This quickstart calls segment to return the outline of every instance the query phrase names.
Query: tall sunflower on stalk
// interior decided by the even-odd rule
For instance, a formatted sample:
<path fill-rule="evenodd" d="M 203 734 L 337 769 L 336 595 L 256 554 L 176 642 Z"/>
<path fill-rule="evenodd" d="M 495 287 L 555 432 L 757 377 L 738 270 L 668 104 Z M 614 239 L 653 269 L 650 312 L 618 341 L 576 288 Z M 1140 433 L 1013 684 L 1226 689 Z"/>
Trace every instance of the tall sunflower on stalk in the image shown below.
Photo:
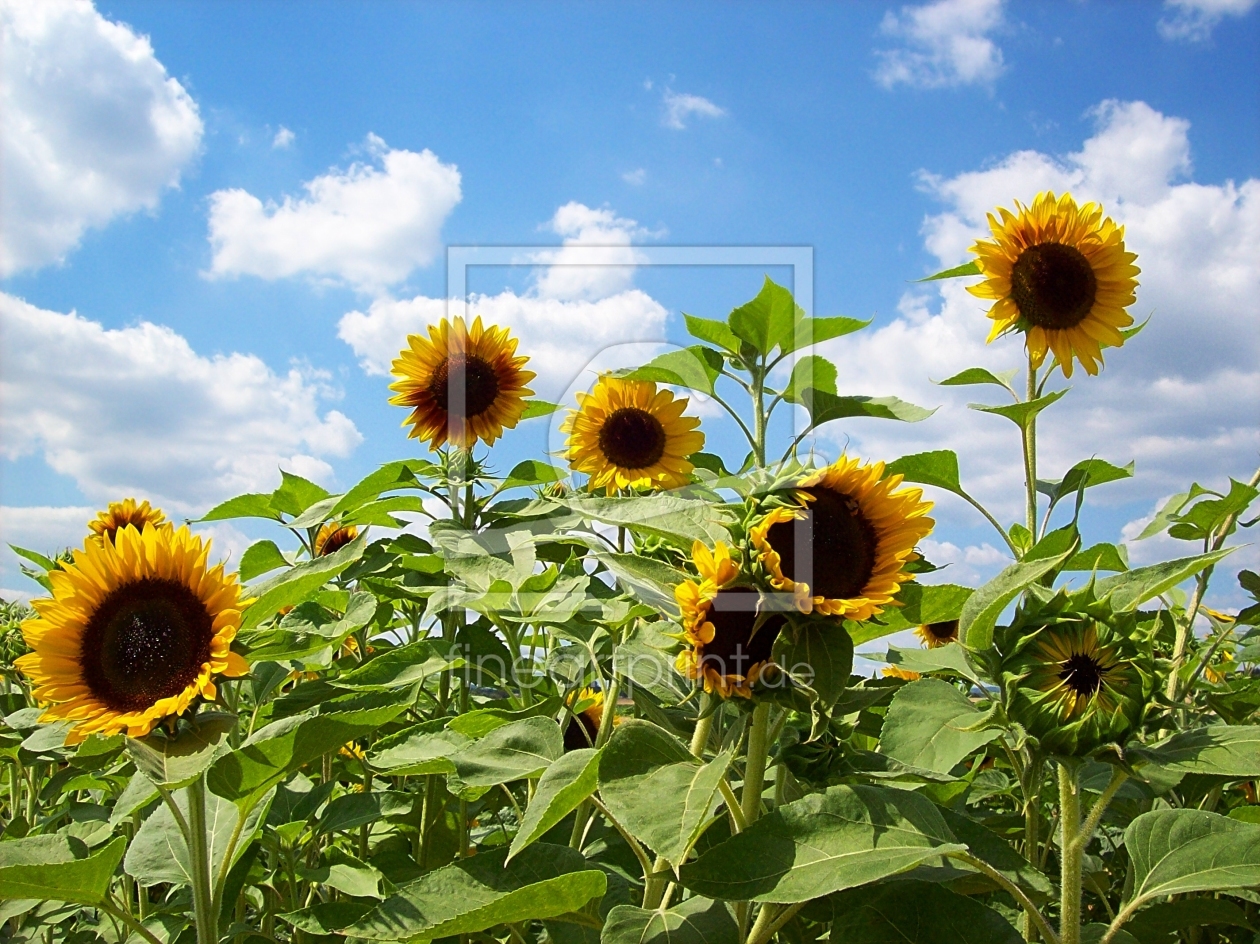
<path fill-rule="evenodd" d="M 773 588 L 793 594 L 798 610 L 860 621 L 871 618 L 892 602 L 902 583 L 912 579 L 906 565 L 913 559 L 915 545 L 932 531 L 934 520 L 926 516 L 933 503 L 922 500 L 921 488 L 900 488 L 901 475 L 885 476 L 883 463 L 863 464 L 858 458 L 841 457 L 835 463 L 804 478 L 794 489 L 794 504 L 773 509 L 750 529 L 750 540 Z"/>
<path fill-rule="evenodd" d="M 23 636 L 32 651 L 16 660 L 18 668 L 33 682 L 35 699 L 47 706 L 41 721 L 74 721 L 67 743 L 78 743 L 91 734 L 144 736 L 167 717 L 182 714 L 197 698 L 216 699 L 215 675 L 238 677 L 249 673 L 245 660 L 229 649 L 241 622 L 242 603 L 236 574 L 225 574 L 223 565 L 208 566 L 210 546 L 184 526 L 178 529 L 147 523 L 142 531 L 134 526 L 119 527 L 112 540 L 87 540 L 83 549 L 74 551 L 72 562 L 48 573 L 53 597 L 31 601 L 38 616 L 23 623 Z"/>
<path fill-rule="evenodd" d="M 403 426 L 411 425 L 410 438 L 420 439 L 436 451 L 448 442 L 461 449 L 470 450 L 479 440 L 490 446 L 502 435 L 503 430 L 515 428 L 526 409 L 525 398 L 534 393 L 526 386 L 537 374 L 523 368 L 529 357 L 515 355 L 518 341 L 504 328 L 496 326 L 484 327 L 478 316 L 470 329 L 461 317 L 428 327 L 428 338 L 417 334 L 408 336 L 408 345 L 392 363 L 392 374 L 398 378 L 389 388 L 397 393 L 389 402 L 412 410 Z"/>
<path fill-rule="evenodd" d="M 113 541 L 119 529 L 130 526 L 142 531 L 146 525 L 160 526 L 169 523 L 161 509 L 151 507 L 148 499 L 139 503 L 133 498 L 127 498 L 120 502 L 111 502 L 105 510 L 100 512 L 87 524 L 94 539 Z"/>
<path fill-rule="evenodd" d="M 1120 330 L 1134 323 L 1125 309 L 1136 302 L 1136 254 L 1126 251 L 1123 226 L 1119 226 L 1094 203 L 1079 205 L 1069 193 L 1057 198 L 1053 192 L 1042 192 L 1028 208 L 1016 201 L 1017 214 L 999 207 L 1000 221 L 990 213 L 988 218 L 993 240 L 978 240 L 970 250 L 976 254 L 975 265 L 986 279 L 966 289 L 977 297 L 995 300 L 987 315 L 994 322 L 988 341 L 1013 331 L 1024 332 L 1032 366 L 1039 369 L 1049 349 L 1066 377 L 1072 377 L 1074 357 L 1090 375 L 1096 375 L 1103 361 L 1102 347 L 1121 347 L 1125 339 Z"/>
<path fill-rule="evenodd" d="M 603 487 L 608 495 L 627 488 L 673 488 L 688 484 L 694 466 L 689 457 L 703 448 L 706 435 L 698 430 L 700 419 L 683 414 L 689 402 L 667 390 L 658 390 L 655 382 L 623 379 L 602 375 L 590 393 L 578 393 L 578 409 L 571 412 L 560 428 L 567 433 L 566 452 L 570 467 L 589 476 L 588 488 L 593 491 Z"/>
<path fill-rule="evenodd" d="M 675 596 L 681 611 L 685 649 L 677 656 L 676 667 L 687 678 L 701 681 L 706 692 L 715 693 L 726 699 L 732 696 L 751 698 L 753 686 L 772 662 L 772 652 L 775 641 L 787 622 L 783 614 L 765 610 L 765 599 L 755 587 L 737 583 L 741 568 L 731 559 L 728 547 L 720 541 L 712 552 L 698 540 L 693 546 L 692 560 L 701 581 L 687 580 L 677 586 Z"/>

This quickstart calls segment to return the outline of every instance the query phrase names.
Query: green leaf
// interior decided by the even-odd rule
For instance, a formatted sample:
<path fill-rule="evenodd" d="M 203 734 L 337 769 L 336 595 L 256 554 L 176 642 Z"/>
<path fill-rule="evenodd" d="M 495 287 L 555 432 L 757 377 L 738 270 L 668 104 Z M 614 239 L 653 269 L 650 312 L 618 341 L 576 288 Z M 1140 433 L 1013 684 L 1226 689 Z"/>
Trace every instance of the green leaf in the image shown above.
<path fill-rule="evenodd" d="M 252 629 L 284 607 L 300 603 L 362 556 L 366 545 L 366 534 L 361 534 L 355 540 L 330 555 L 307 561 L 290 568 L 280 575 L 250 590 L 256 596 L 253 604 L 246 609 L 242 622 L 242 630 Z"/>
<path fill-rule="evenodd" d="M 688 578 L 685 574 L 668 564 L 654 559 L 630 554 L 604 553 L 598 556 L 625 589 L 647 604 L 672 610 L 675 606 L 674 588 Z"/>
<path fill-rule="evenodd" d="M 401 460 L 385 464 L 367 476 L 342 496 L 332 510 L 332 516 L 341 515 L 379 497 L 384 492 L 404 488 L 419 488 L 421 476 L 432 478 L 440 475 L 440 470 L 432 463 L 422 460 Z"/>
<path fill-rule="evenodd" d="M 628 905 L 618 905 L 608 913 L 600 938 L 601 944 L 739 944 L 740 937 L 738 927 L 726 904 L 701 897 L 693 897 L 667 910 L 650 910 Z"/>
<path fill-rule="evenodd" d="M 700 894 L 715 899 L 796 903 L 883 879 L 966 848 L 956 843 L 932 801 L 916 793 L 870 786 L 838 786 L 784 805 L 753 823 L 747 830 L 705 851 L 697 860 L 684 864 L 679 872 L 682 885 Z"/>
<path fill-rule="evenodd" d="M 781 634 L 775 645 L 775 660 L 794 681 L 807 687 L 815 696 L 824 712 L 829 712 L 843 694 L 848 685 L 853 663 L 853 642 L 847 633 L 833 625 L 812 621 L 797 628 L 794 633 L 790 630 Z"/>
<path fill-rule="evenodd" d="M 1175 517 L 1191 498 L 1191 494 L 1188 492 L 1175 494 L 1169 498 L 1135 540 L 1144 540 L 1161 532 L 1171 524 Z"/>
<path fill-rule="evenodd" d="M 851 889 L 830 898 L 834 917 L 830 939 L 847 944 L 1021 944 L 1025 938 L 1002 915 L 974 899 L 954 893 L 938 884 L 924 881 L 905 880 L 867 888 Z"/>
<path fill-rule="evenodd" d="M 1099 543 L 1076 553 L 1063 566 L 1063 571 L 1085 571 L 1124 572 L 1128 570 L 1127 551 L 1123 547 L 1107 543 Z"/>
<path fill-rule="evenodd" d="M 561 408 L 560 404 L 553 403 L 539 399 L 528 399 L 524 401 L 526 405 L 521 417 L 522 421 L 552 414 Z"/>
<path fill-rule="evenodd" d="M 207 772 L 207 786 L 216 794 L 233 801 L 259 794 L 282 780 L 293 770 L 353 740 L 369 734 L 398 715 L 408 706 L 401 702 L 374 708 L 317 715 L 315 709 L 273 722 L 258 730 L 239 748 L 217 759 Z"/>
<path fill-rule="evenodd" d="M 1164 896 L 1202 891 L 1223 891 L 1246 888 L 1260 884 L 1260 826 L 1240 822 L 1217 814 L 1191 809 L 1166 809 L 1140 814 L 1125 829 L 1124 841 L 1131 860 L 1131 876 L 1125 885 L 1132 888 L 1126 907 L 1131 908 Z"/>
<path fill-rule="evenodd" d="M 955 686 L 941 680 L 928 678 L 912 682 L 902 687 L 893 698 L 885 716 L 880 737 L 880 751 L 898 761 L 913 767 L 948 773 L 975 750 L 1001 736 L 998 729 L 970 730 L 983 716 Z"/>
<path fill-rule="evenodd" d="M 1134 463 L 1130 462 L 1125 466 L 1119 467 L 1100 459 L 1092 458 L 1078 463 L 1069 470 L 1061 481 L 1037 481 L 1037 490 L 1051 499 L 1053 505 L 1064 497 L 1077 492 L 1082 489 L 1132 477 L 1134 473 Z"/>
<path fill-rule="evenodd" d="M 22 899 L 52 900 L 94 905 L 106 900 L 112 877 L 127 845 L 127 840 L 120 836 L 90 855 L 83 842 L 60 835 L 41 835 L 0 842 L 0 901 Z"/>
<path fill-rule="evenodd" d="M 196 727 L 185 730 L 174 738 L 166 738 L 157 733 L 142 739 L 127 739 L 126 750 L 136 767 L 150 782 L 167 790 L 174 790 L 187 785 L 201 775 L 217 756 L 229 749 L 226 738 L 236 724 L 236 716 L 223 713 L 213 714 L 206 712 L 196 718 Z"/>
<path fill-rule="evenodd" d="M 290 565 L 276 544 L 268 539 L 253 543 L 242 555 L 239 567 L 239 576 L 242 581 L 249 581 L 262 574 L 280 567 L 286 567 Z"/>
<path fill-rule="evenodd" d="M 836 395 L 837 368 L 828 360 L 818 355 L 807 355 L 797 359 L 792 374 L 784 392 L 784 398 L 790 402 L 798 402 L 803 391 L 813 389 L 826 394 Z"/>
<path fill-rule="evenodd" d="M 800 391 L 797 402 L 809 411 L 811 427 L 815 428 L 835 420 L 852 417 L 867 417 L 896 420 L 907 422 L 919 422 L 935 412 L 901 400 L 896 397 L 839 396 L 810 387 Z"/>
<path fill-rule="evenodd" d="M 650 381 L 683 387 L 711 395 L 715 392 L 715 383 L 723 364 L 722 355 L 708 347 L 698 345 L 659 355 L 646 365 L 620 374 L 627 379 Z"/>
<path fill-rule="evenodd" d="M 234 497 L 216 506 L 200 518 L 196 520 L 201 522 L 249 517 L 264 518 L 279 521 L 283 517 L 271 504 L 271 495 L 252 493 Z"/>
<path fill-rule="evenodd" d="M 52 571 L 58 569 L 59 566 L 57 562 L 37 552 L 11 544 L 9 544 L 10 549 L 19 556 L 37 565 L 45 571 Z"/>
<path fill-rule="evenodd" d="M 559 698 L 549 698 L 524 709 L 514 710 L 504 707 L 488 707 L 467 712 L 451 719 L 448 723 L 449 729 L 471 739 L 480 738 L 499 727 L 527 718 L 553 715 L 559 708 Z"/>
<path fill-rule="evenodd" d="M 870 325 L 872 320 L 864 320 L 841 316 L 817 318 L 809 317 L 802 317 L 802 312 L 798 307 L 794 342 L 788 334 L 780 341 L 780 346 L 784 353 L 794 350 L 800 350 L 822 342 L 858 331 Z"/>
<path fill-rule="evenodd" d="M 330 493 L 320 486 L 300 476 L 281 470 L 282 484 L 270 495 L 270 504 L 273 510 L 299 516 L 315 503 L 330 497 Z"/>
<path fill-rule="evenodd" d="M 385 817 L 405 814 L 411 810 L 415 797 L 410 794 L 393 791 L 351 792 L 332 800 L 324 810 L 319 821 L 319 829 L 325 833 L 349 830 L 361 825 L 375 822 Z"/>
<path fill-rule="evenodd" d="M 1068 557 L 1069 551 L 1057 556 L 1025 563 L 1021 562 L 1008 566 L 993 579 L 975 591 L 964 604 L 960 618 L 960 638 L 967 647 L 974 650 L 988 649 L 992 644 L 993 629 L 998 618 L 1007 605 L 1026 588 L 1057 567 Z"/>
<path fill-rule="evenodd" d="M 383 876 L 378 870 L 343 853 L 342 860 L 324 864 L 315 868 L 302 868 L 298 870 L 298 878 L 309 883 L 324 885 L 354 897 L 381 898 L 380 883 Z M 361 907 L 349 920 L 358 920 L 368 909 Z"/>
<path fill-rule="evenodd" d="M 846 627 L 856 645 L 909 628 L 914 628 L 924 624 L 949 621 L 960 619 L 963 607 L 974 592 L 971 588 L 950 584 L 925 585 L 914 583 L 903 584 L 898 597 L 899 607 L 890 608 L 880 615 L 879 622 L 849 623 Z"/>
<path fill-rule="evenodd" d="M 1163 593 L 1218 562 L 1234 551 L 1236 547 L 1229 547 L 1202 555 L 1165 562 L 1136 569 L 1098 581 L 1096 585 L 1096 594 L 1100 598 L 1110 594 L 1112 606 L 1118 612 L 1127 612 L 1135 609 L 1141 604 Z"/>
<path fill-rule="evenodd" d="M 461 667 L 465 664 L 462 658 L 449 658 L 441 654 L 432 642 L 421 640 L 414 643 L 380 653 L 346 674 L 330 680 L 330 684 L 340 688 L 351 688 L 363 691 L 382 691 L 410 687 L 444 671 Z"/>
<path fill-rule="evenodd" d="M 1166 771 L 1241 779 L 1260 778 L 1260 727 L 1249 725 L 1217 725 L 1180 732 L 1155 746 L 1132 748 L 1134 754 Z"/>
<path fill-rule="evenodd" d="M 563 754 L 563 736 L 558 724 L 549 717 L 532 717 L 499 727 L 451 757 L 460 781 L 468 787 L 489 786 L 537 776 Z"/>
<path fill-rule="evenodd" d="M 1037 903 L 1052 899 L 1056 894 L 1054 886 L 1046 876 L 1005 840 L 979 823 L 957 812 L 940 807 L 940 812 L 948 828 L 958 841 L 967 845 L 970 855 L 987 863 L 1022 889 Z M 953 866 L 967 869 L 972 867 L 963 862 L 951 860 Z"/>
<path fill-rule="evenodd" d="M 974 260 L 958 266 L 945 270 L 939 272 L 931 276 L 922 279 L 914 280 L 918 282 L 924 282 L 959 277 L 983 275 L 977 264 Z"/>
<path fill-rule="evenodd" d="M 390 776 L 413 776 L 454 773 L 455 769 L 449 758 L 464 748 L 470 739 L 457 731 L 445 727 L 447 719 L 439 718 L 404 730 L 379 741 L 368 757 L 369 764 L 375 770 Z"/>
<path fill-rule="evenodd" d="M 613 815 L 629 832 L 659 855 L 676 864 L 681 862 L 699 834 L 712 810 L 720 780 L 730 759 L 729 752 L 704 765 L 664 729 L 645 721 L 635 719 L 618 726 L 604 749 L 599 766 L 599 788 L 602 799 Z"/>
<path fill-rule="evenodd" d="M 318 902 L 310 907 L 296 912 L 283 913 L 276 916 L 298 930 L 314 935 L 324 935 L 331 934 L 361 919 L 376 906 L 372 902 L 352 901 L 343 901 Z"/>
<path fill-rule="evenodd" d="M 683 313 L 686 327 L 689 334 L 698 339 L 716 345 L 733 354 L 738 354 L 740 347 L 740 340 L 731 330 L 726 323 L 716 320 L 702 318 Z"/>
<path fill-rule="evenodd" d="M 601 897 L 608 888 L 604 871 L 588 869 L 581 853 L 566 847 L 537 842 L 506 864 L 506 849 L 480 854 L 426 874 L 400 890 L 360 920 L 340 930 L 349 938 L 394 942 L 429 940 L 473 933 L 501 924 L 549 918 L 577 911 L 592 899 Z"/>
<path fill-rule="evenodd" d="M 938 450 L 904 456 L 886 465 L 885 469 L 886 475 L 901 474 L 905 482 L 930 485 L 945 489 L 956 494 L 963 494 L 960 482 L 957 454 L 949 450 Z"/>
<path fill-rule="evenodd" d="M 946 386 L 979 385 L 990 384 L 999 386 L 1011 391 L 1011 381 L 1018 372 L 1017 369 L 995 373 L 983 368 L 976 367 L 967 369 L 944 380 L 934 382 L 939 385 Z"/>
<path fill-rule="evenodd" d="M 982 685 L 982 680 L 975 666 L 973 666 L 964 647 L 955 642 L 932 649 L 889 647 L 885 660 L 906 670 L 924 674 L 944 672 Z"/>
<path fill-rule="evenodd" d="M 330 518 L 333 509 L 339 501 L 340 496 L 332 495 L 316 501 L 309 506 L 298 516 L 286 523 L 287 527 L 294 529 L 316 528 L 322 525 Z"/>
<path fill-rule="evenodd" d="M 524 460 L 514 467 L 500 486 L 500 491 L 523 486 L 539 486 L 561 481 L 565 476 L 564 472 L 549 464 L 538 460 Z"/>
<path fill-rule="evenodd" d="M 767 354 L 786 339 L 791 342 L 798 316 L 798 307 L 790 291 L 774 282 L 767 276 L 759 293 L 753 300 L 731 311 L 728 317 L 727 322 L 732 332 L 763 355 Z"/>
<path fill-rule="evenodd" d="M 655 494 L 646 496 L 622 498 L 575 497 L 564 500 L 564 504 L 577 514 L 587 519 L 615 526 L 623 526 L 637 533 L 659 537 L 690 550 L 694 540 L 701 540 L 711 546 L 718 540 L 730 542 L 730 535 L 724 523 L 725 516 L 709 502 L 686 499 L 670 495 Z"/>
<path fill-rule="evenodd" d="M 193 879 L 191 860 L 184 839 L 169 807 L 163 802 L 144 822 L 127 850 L 123 869 L 145 887 L 165 883 L 191 886 Z M 208 792 L 205 797 L 206 830 L 213 875 L 217 873 L 222 865 L 242 811 L 233 803 Z M 265 820 L 269 804 L 264 800 L 248 811 L 233 853 L 233 863 L 242 856 Z M 188 791 L 178 791 L 174 797 L 176 806 L 180 809 L 185 821 L 189 820 Z"/>
<path fill-rule="evenodd" d="M 1009 419 L 1024 430 L 1040 412 L 1067 394 L 1068 388 L 1060 391 L 1055 391 L 1036 399 L 1007 405 L 993 406 L 978 404 L 968 404 L 969 408 L 979 411 L 1003 416 Z"/>
<path fill-rule="evenodd" d="M 508 861 L 538 839 L 588 798 L 597 789 L 600 752 L 592 749 L 579 749 L 568 752 L 554 762 L 541 776 L 517 833 L 511 844 Z"/>
<path fill-rule="evenodd" d="M 1201 897 L 1155 903 L 1138 914 L 1127 924 L 1127 929 L 1137 940 L 1145 942 L 1172 941 L 1171 936 L 1181 930 L 1218 925 L 1255 929 L 1242 908 L 1230 900 Z"/>

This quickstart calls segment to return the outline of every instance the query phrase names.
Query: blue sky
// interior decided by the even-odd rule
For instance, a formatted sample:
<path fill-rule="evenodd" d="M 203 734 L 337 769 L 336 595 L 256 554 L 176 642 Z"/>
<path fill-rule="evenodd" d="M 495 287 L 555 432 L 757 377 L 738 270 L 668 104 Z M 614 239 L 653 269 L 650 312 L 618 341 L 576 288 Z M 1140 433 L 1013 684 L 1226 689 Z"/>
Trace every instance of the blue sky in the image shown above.
<path fill-rule="evenodd" d="M 381 462 L 411 453 L 380 371 L 404 336 L 442 308 L 446 245 L 530 245 L 554 251 L 522 262 L 563 262 L 562 242 L 610 245 L 609 262 L 634 263 L 633 245 L 801 245 L 813 247 L 815 312 L 876 318 L 871 330 L 829 345 L 845 393 L 893 394 L 941 410 L 916 427 L 864 420 L 825 431 L 817 448 L 887 459 L 928 448 L 958 448 L 966 482 L 1008 521 L 1020 514 L 1015 429 L 965 409 L 978 394 L 928 384 L 969 365 L 1017 366 L 1017 342 L 985 346 L 982 307 L 956 285 L 920 288 L 909 280 L 962 260 L 988 209 L 1051 187 L 1101 201 L 1125 225 L 1144 270 L 1135 317 L 1155 316 L 1144 335 L 1109 357 L 1102 379 L 1084 378 L 1045 424 L 1043 469 L 1055 475 L 1089 454 L 1138 465 L 1135 480 L 1098 490 L 1086 539 L 1131 537 L 1161 498 L 1189 484 L 1247 477 L 1257 462 L 1260 374 L 1260 25 L 1255 0 L 1179 0 L 1175 3 L 1007 2 L 729 4 L 20 2 L 0 0 L 5 36 L 0 398 L 0 539 L 45 549 L 78 541 L 86 512 L 126 493 L 152 497 L 188 517 L 235 492 L 273 488 L 282 466 L 343 488 Z M 530 264 L 474 272 L 469 284 L 521 337 L 556 397 L 589 382 L 591 371 L 681 340 L 680 310 L 716 318 L 756 293 L 764 268 L 667 270 L 626 267 L 585 273 Z M 1002 565 L 995 541 L 964 506 L 942 501 L 931 555 L 962 581 L 982 579 Z M 508 435 L 501 464 L 556 446 L 542 420 Z M 0 589 L 31 591 L 6 550 L 0 558 Z M 743 454 L 708 409 L 712 445 L 736 461 Z M 253 532 L 222 525 L 212 533 L 237 555 Z M 1174 542 L 1145 542 L 1134 559 L 1180 552 Z M 639 346 L 600 354 L 616 340 Z"/>

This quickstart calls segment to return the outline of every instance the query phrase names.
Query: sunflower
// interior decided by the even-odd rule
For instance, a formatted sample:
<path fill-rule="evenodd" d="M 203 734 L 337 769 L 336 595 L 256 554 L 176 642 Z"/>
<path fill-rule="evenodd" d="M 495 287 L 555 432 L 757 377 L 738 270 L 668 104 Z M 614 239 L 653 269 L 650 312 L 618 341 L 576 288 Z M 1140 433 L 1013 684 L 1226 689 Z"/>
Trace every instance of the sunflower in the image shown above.
<path fill-rule="evenodd" d="M 602 719 L 604 700 L 603 692 L 587 687 L 569 699 L 570 707 L 574 712 L 565 730 L 563 738 L 565 752 L 594 746 Z"/>
<path fill-rule="evenodd" d="M 889 665 L 882 669 L 883 676 L 908 681 L 915 681 L 921 679 L 922 675 L 915 671 L 902 668 L 896 665 Z"/>
<path fill-rule="evenodd" d="M 315 557 L 329 556 L 354 541 L 358 535 L 358 529 L 353 525 L 347 525 L 343 526 L 331 521 L 324 524 L 317 533 L 314 542 Z"/>
<path fill-rule="evenodd" d="M 128 526 L 117 531 L 115 541 L 88 542 L 62 570 L 50 572 L 53 596 L 32 601 L 38 616 L 23 623 L 23 635 L 33 651 L 16 662 L 34 685 L 34 698 L 48 706 L 40 720 L 77 722 L 66 742 L 75 744 L 93 733 L 144 736 L 164 718 L 182 713 L 197 696 L 216 699 L 215 674 L 237 677 L 249 673 L 244 659 L 229 648 L 240 624 L 242 606 L 236 574 L 224 574 L 223 564 L 208 567 L 209 546 L 187 529 L 147 524 L 142 531 Z"/>
<path fill-rule="evenodd" d="M 141 531 L 147 523 L 158 526 L 168 523 L 161 509 L 152 508 L 147 500 L 137 504 L 134 498 L 128 498 L 120 502 L 111 502 L 106 510 L 99 513 L 88 525 L 94 539 L 114 541 L 118 530 L 129 525 Z"/>
<path fill-rule="evenodd" d="M 957 641 L 959 637 L 959 620 L 950 620 L 919 625 L 914 634 L 919 637 L 923 643 L 925 648 L 934 649 Z"/>
<path fill-rule="evenodd" d="M 859 459 L 842 458 L 804 479 L 795 490 L 798 505 L 774 509 L 749 531 L 751 540 L 773 588 L 793 594 L 798 610 L 860 621 L 868 619 L 891 603 L 901 584 L 912 578 L 903 566 L 913 558 L 915 545 L 932 530 L 934 520 L 925 516 L 932 507 L 918 488 L 898 489 L 902 475 L 884 476 L 884 464 L 862 465 Z"/>
<path fill-rule="evenodd" d="M 697 429 L 700 419 L 682 415 L 689 401 L 666 390 L 658 391 L 655 382 L 619 379 L 604 374 L 589 394 L 578 393 L 578 410 L 571 412 L 560 428 L 569 434 L 565 444 L 570 468 L 589 475 L 588 489 L 604 488 L 609 496 L 619 489 L 638 487 L 671 488 L 687 484 L 694 466 L 687 458 L 704 447 L 705 435 Z"/>
<path fill-rule="evenodd" d="M 701 578 L 699 583 L 689 580 L 676 587 L 675 595 L 682 614 L 683 637 L 688 646 L 677 657 L 676 668 L 688 678 L 702 680 L 705 690 L 719 693 L 724 699 L 735 695 L 750 699 L 752 686 L 771 663 L 773 645 L 787 621 L 782 613 L 762 612 L 763 597 L 754 587 L 730 585 L 739 577 L 739 567 L 731 560 L 728 548 L 720 541 L 712 553 L 698 540 L 693 546 L 693 561 Z"/>
<path fill-rule="evenodd" d="M 1038 194 L 1030 209 L 1016 202 L 1018 216 L 1000 207 L 1001 223 L 990 213 L 989 223 L 995 241 L 979 240 L 970 248 L 986 281 L 967 288 L 976 297 L 996 300 L 988 315 L 994 322 L 988 341 L 1013 330 L 1024 331 L 1033 367 L 1039 367 L 1050 349 L 1066 377 L 1072 377 L 1074 356 L 1091 376 L 1097 374 L 1103 359 L 1101 347 L 1123 345 L 1121 330 L 1134 322 L 1124 309 L 1134 304 L 1139 268 L 1133 264 L 1138 256 L 1125 250 L 1124 228 L 1103 217 L 1101 206 L 1090 202 L 1079 207 L 1069 193 L 1057 199 L 1052 191 Z"/>
<path fill-rule="evenodd" d="M 408 346 L 392 364 L 392 375 L 400 378 L 389 387 L 398 394 L 388 402 L 413 409 L 403 426 L 411 424 L 409 436 L 428 443 L 433 451 L 449 441 L 459 448 L 470 449 L 480 440 L 491 446 L 506 428 L 515 428 L 526 408 L 524 398 L 534 393 L 525 386 L 537 374 L 522 369 L 529 357 L 515 355 L 517 340 L 504 328 L 493 326 L 484 329 L 479 316 L 469 330 L 461 317 L 428 328 L 429 337 L 409 335 Z"/>

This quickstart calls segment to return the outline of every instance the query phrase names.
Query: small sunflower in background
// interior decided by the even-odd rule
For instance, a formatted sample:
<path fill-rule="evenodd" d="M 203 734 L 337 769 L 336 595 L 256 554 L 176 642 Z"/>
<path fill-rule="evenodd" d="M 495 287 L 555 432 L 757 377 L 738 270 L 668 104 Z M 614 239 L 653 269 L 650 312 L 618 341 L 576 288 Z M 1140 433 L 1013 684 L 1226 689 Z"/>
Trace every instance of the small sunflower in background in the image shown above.
<path fill-rule="evenodd" d="M 1125 250 L 1124 228 L 1105 216 L 1095 202 L 1078 206 L 1069 193 L 1057 198 L 1053 192 L 1038 193 L 1030 209 L 1016 202 L 1017 214 L 1000 207 L 1001 222 L 989 215 L 993 240 L 979 240 L 970 248 L 986 281 L 967 288 L 974 296 L 995 301 L 987 316 L 994 321 L 988 342 L 1011 331 L 1023 331 L 1033 366 L 1040 367 L 1049 349 L 1066 377 L 1072 377 L 1074 357 L 1090 375 L 1096 375 L 1103 361 L 1102 347 L 1119 347 L 1125 342 L 1121 330 L 1134 322 L 1125 309 L 1134 304 L 1139 269 L 1134 263 L 1138 256 Z"/>
<path fill-rule="evenodd" d="M 321 526 L 315 537 L 314 546 L 314 557 L 329 556 L 354 541 L 358 535 L 358 529 L 353 525 L 341 525 L 336 522 L 330 521 Z"/>
<path fill-rule="evenodd" d="M 888 665 L 881 670 L 884 677 L 893 678 L 908 681 L 915 681 L 921 679 L 922 675 L 916 671 L 905 669 L 896 665 Z"/>
<path fill-rule="evenodd" d="M 537 374 L 523 369 L 529 358 L 515 355 L 518 341 L 504 328 L 493 326 L 484 329 L 479 316 L 469 330 L 462 317 L 429 326 L 427 338 L 417 334 L 408 336 L 408 346 L 392 364 L 392 374 L 399 378 L 389 388 L 397 393 L 389 402 L 413 410 L 403 425 L 413 427 L 408 436 L 428 443 L 432 451 L 449 442 L 460 449 L 471 449 L 479 440 L 491 446 L 506 428 L 515 428 L 526 408 L 525 398 L 534 393 L 526 386 Z"/>
<path fill-rule="evenodd" d="M 119 529 L 113 541 L 88 541 L 64 569 L 49 572 L 53 596 L 31 601 L 38 616 L 23 623 L 23 634 L 32 651 L 15 663 L 34 685 L 34 697 L 47 707 L 40 720 L 76 722 L 66 743 L 78 743 L 91 734 L 145 736 L 165 718 L 183 713 L 195 698 L 216 699 L 215 674 L 238 677 L 250 671 L 244 659 L 229 649 L 241 622 L 240 588 L 235 574 L 225 574 L 223 565 L 208 566 L 209 545 L 187 529 L 147 524 L 142 531 L 130 526 Z"/>
<path fill-rule="evenodd" d="M 668 390 L 658 390 L 655 382 L 619 379 L 607 375 L 601 376 L 590 393 L 577 393 L 579 408 L 570 412 L 560 429 L 568 433 L 566 452 L 570 467 L 589 476 L 588 488 L 593 491 L 603 487 L 609 496 L 621 489 L 642 487 L 664 489 L 687 485 L 694 467 L 688 458 L 703 448 L 706 436 L 698 430 L 700 419 L 683 414 L 690 400 L 676 397 Z"/>
<path fill-rule="evenodd" d="M 600 727 L 605 699 L 601 691 L 588 687 L 583 689 L 570 699 L 570 704 L 573 714 L 564 732 L 563 741 L 565 752 L 594 746 Z"/>
<path fill-rule="evenodd" d="M 763 612 L 763 597 L 754 587 L 730 585 L 739 578 L 740 568 L 730 557 L 729 549 L 720 541 L 712 553 L 698 540 L 693 546 L 693 560 L 701 582 L 685 581 L 676 588 L 675 595 L 682 614 L 683 637 L 688 646 L 677 656 L 676 667 L 686 678 L 701 680 L 707 692 L 718 692 L 724 699 L 735 695 L 750 699 L 752 686 L 771 663 L 774 643 L 787 622 L 783 613 Z"/>
<path fill-rule="evenodd" d="M 923 624 L 917 627 L 915 633 L 927 649 L 935 649 L 949 644 L 959 640 L 959 620 L 950 620 Z"/>
<path fill-rule="evenodd" d="M 934 520 L 926 516 L 933 506 L 918 488 L 898 489 L 902 475 L 884 476 L 883 462 L 863 466 L 859 459 L 845 457 L 806 478 L 794 489 L 799 505 L 775 508 L 750 530 L 751 540 L 773 588 L 793 594 L 799 611 L 863 621 L 882 611 L 912 575 L 903 568 L 913 558 L 915 545 L 932 531 Z"/>
<path fill-rule="evenodd" d="M 160 526 L 169 523 L 161 509 L 152 508 L 147 500 L 137 503 L 134 498 L 127 498 L 120 502 L 111 502 L 105 511 L 98 513 L 97 517 L 88 524 L 93 539 L 114 541 L 118 530 L 127 526 L 131 526 L 142 531 L 146 525 Z"/>

